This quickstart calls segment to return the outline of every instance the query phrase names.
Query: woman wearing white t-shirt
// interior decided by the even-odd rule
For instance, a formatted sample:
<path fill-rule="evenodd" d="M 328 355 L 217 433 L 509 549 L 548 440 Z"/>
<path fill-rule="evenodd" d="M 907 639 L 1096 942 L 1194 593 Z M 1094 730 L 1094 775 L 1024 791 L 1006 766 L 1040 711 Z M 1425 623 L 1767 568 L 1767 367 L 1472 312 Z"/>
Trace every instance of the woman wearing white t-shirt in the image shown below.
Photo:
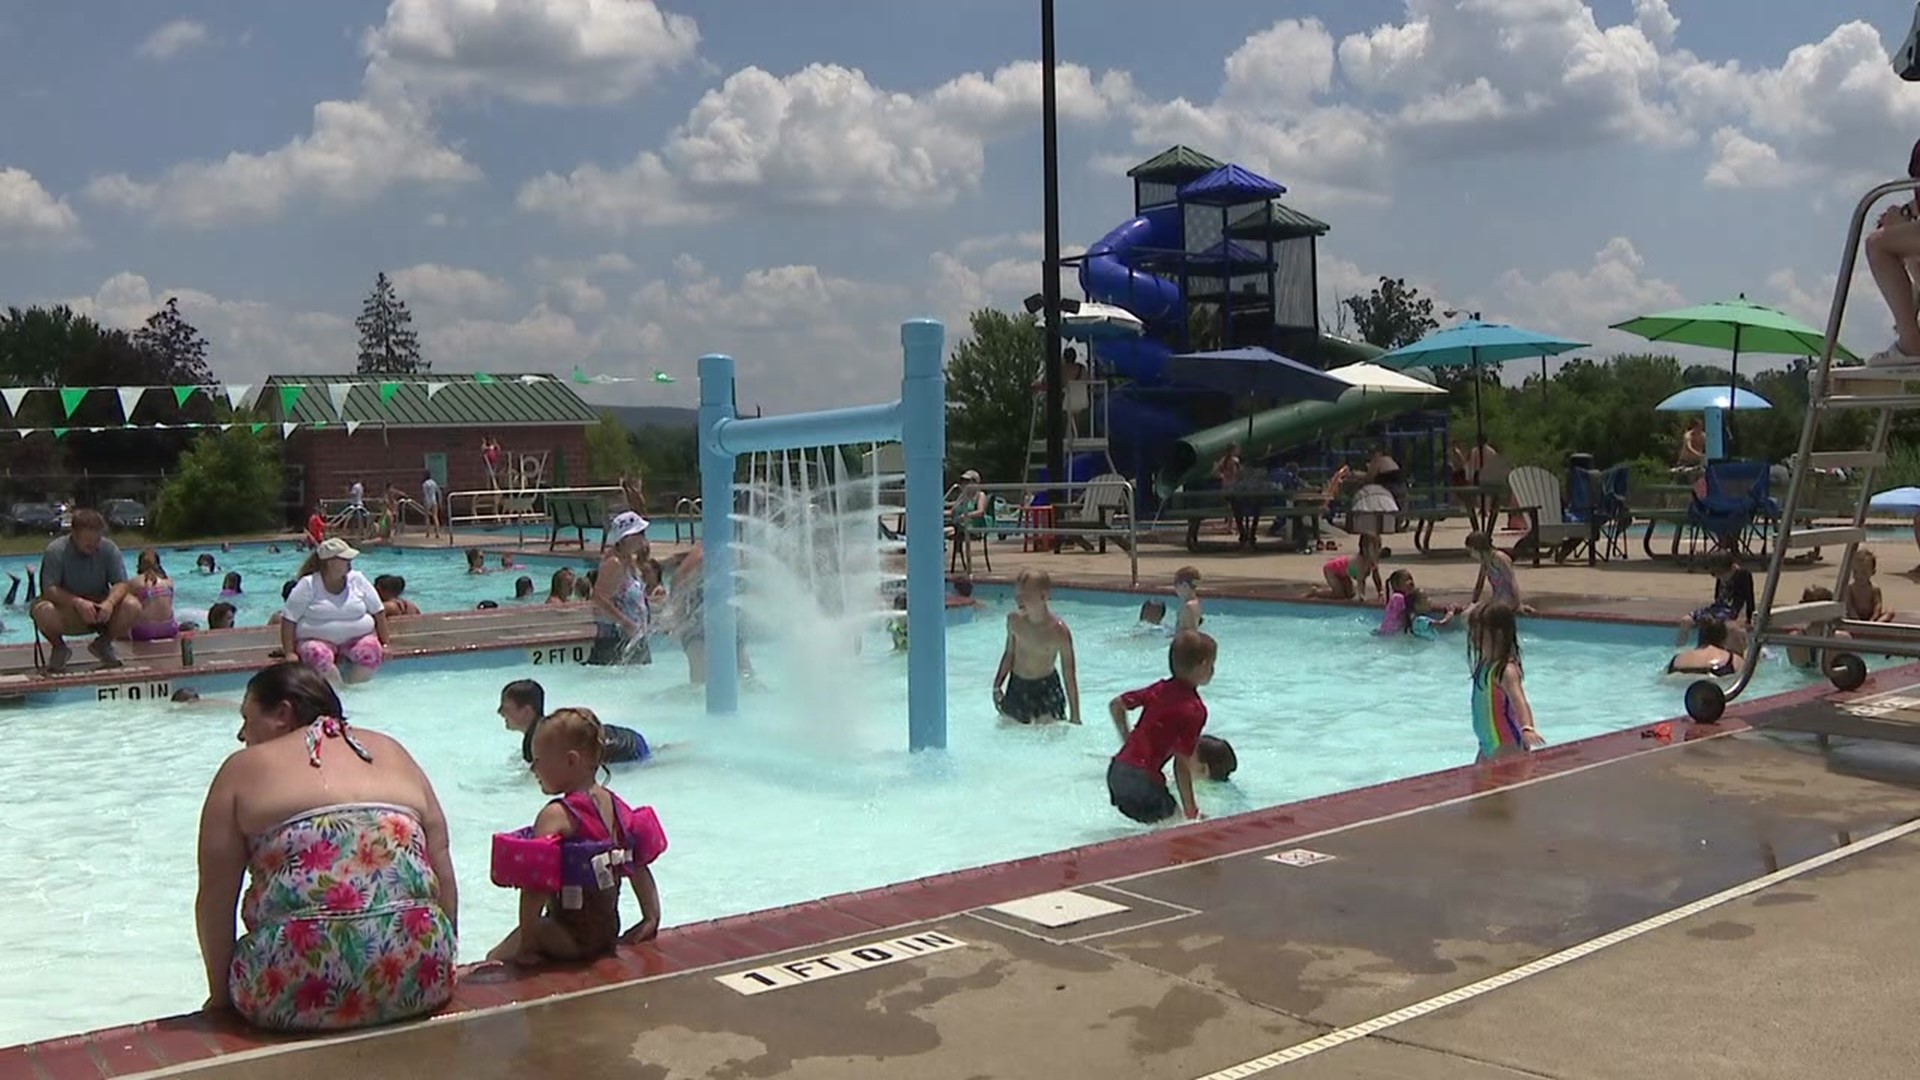
<path fill-rule="evenodd" d="M 296 584 L 287 598 L 281 623 L 281 640 L 284 653 L 299 660 L 330 679 L 337 675 L 352 684 L 370 679 L 383 660 L 389 632 L 384 605 L 371 581 L 350 566 L 359 553 L 340 538 L 330 538 L 321 543 L 301 567 Z"/>

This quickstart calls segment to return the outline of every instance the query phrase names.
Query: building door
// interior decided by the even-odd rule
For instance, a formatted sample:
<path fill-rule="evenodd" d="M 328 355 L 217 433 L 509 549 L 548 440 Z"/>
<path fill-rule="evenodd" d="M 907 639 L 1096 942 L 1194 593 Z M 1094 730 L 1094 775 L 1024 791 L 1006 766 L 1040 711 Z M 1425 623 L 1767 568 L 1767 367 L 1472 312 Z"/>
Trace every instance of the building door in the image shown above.
<path fill-rule="evenodd" d="M 443 491 L 448 491 L 447 457 L 446 453 L 426 453 L 424 459 L 426 472 L 438 483 Z"/>

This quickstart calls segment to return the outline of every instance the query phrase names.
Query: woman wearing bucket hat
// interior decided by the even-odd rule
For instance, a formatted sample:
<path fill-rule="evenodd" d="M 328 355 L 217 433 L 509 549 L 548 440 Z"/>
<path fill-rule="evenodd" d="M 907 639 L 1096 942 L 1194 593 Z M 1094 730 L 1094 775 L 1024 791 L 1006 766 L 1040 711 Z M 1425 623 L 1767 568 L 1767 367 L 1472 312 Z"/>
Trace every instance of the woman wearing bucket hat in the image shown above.
<path fill-rule="evenodd" d="M 616 514 L 609 523 L 606 534 L 607 545 L 597 574 L 591 600 L 597 634 L 587 664 L 608 665 L 624 662 L 651 663 L 649 638 L 651 614 L 641 569 L 650 549 L 645 534 L 650 522 L 632 511 Z"/>
<path fill-rule="evenodd" d="M 389 635 L 383 602 L 373 584 L 350 564 L 360 553 L 339 537 L 323 540 L 303 564 L 283 610 L 280 630 L 283 655 L 297 659 L 329 679 L 337 676 L 350 683 L 365 682 L 382 664 Z"/>

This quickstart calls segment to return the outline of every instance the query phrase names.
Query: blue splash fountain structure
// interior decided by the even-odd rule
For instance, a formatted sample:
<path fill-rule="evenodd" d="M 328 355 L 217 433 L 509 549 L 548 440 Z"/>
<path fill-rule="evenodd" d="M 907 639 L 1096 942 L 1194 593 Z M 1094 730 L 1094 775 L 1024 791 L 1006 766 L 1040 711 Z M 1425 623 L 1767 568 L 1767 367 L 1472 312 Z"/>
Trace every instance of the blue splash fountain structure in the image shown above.
<path fill-rule="evenodd" d="M 736 605 L 736 458 L 745 455 L 862 443 L 901 442 L 904 456 L 909 654 L 908 728 L 911 751 L 946 748 L 946 689 L 945 584 L 943 570 L 945 401 L 943 368 L 944 326 L 923 318 L 902 324 L 904 371 L 900 400 L 887 404 L 745 420 L 735 416 L 734 360 L 723 354 L 699 359 L 700 398 L 699 423 L 706 636 L 708 653 L 706 701 L 709 714 L 731 714 L 738 711 L 739 612 Z"/>

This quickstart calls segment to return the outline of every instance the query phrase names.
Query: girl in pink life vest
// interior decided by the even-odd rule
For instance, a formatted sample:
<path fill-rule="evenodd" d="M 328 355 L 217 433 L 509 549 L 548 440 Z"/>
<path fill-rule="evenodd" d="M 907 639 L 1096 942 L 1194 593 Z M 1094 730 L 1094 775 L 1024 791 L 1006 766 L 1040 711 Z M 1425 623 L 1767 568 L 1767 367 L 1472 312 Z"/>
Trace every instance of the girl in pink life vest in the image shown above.
<path fill-rule="evenodd" d="M 530 829 L 495 836 L 492 876 L 496 884 L 521 888 L 519 926 L 488 957 L 528 965 L 557 960 L 577 960 L 611 952 L 618 943 L 639 943 L 657 935 L 661 919 L 658 889 L 648 865 L 665 847 L 665 838 L 650 808 L 635 811 L 595 781 L 603 760 L 604 732 L 595 714 L 585 708 L 564 708 L 542 719 L 533 738 L 531 769 L 544 792 L 552 796 Z M 641 910 L 641 920 L 622 935 L 618 906 L 620 877 L 627 877 Z"/>

